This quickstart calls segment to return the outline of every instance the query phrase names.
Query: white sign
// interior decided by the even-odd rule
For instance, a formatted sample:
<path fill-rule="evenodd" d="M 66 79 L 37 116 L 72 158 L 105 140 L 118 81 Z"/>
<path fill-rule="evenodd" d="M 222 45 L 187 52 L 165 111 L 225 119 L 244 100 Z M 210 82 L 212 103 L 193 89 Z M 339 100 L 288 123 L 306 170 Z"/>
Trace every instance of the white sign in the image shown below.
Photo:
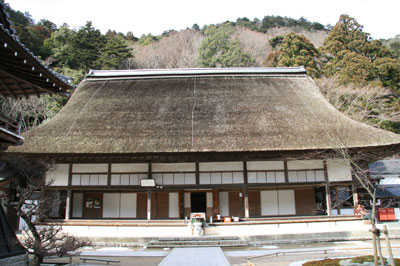
<path fill-rule="evenodd" d="M 144 187 L 155 187 L 155 180 L 153 179 L 141 179 L 141 186 Z"/>

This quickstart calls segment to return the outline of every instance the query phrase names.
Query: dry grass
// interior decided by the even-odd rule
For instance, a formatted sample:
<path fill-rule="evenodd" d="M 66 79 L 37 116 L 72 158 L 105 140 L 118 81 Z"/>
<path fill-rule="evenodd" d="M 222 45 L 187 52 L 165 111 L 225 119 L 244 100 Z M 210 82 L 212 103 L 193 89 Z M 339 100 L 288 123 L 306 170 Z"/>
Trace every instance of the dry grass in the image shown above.
<path fill-rule="evenodd" d="M 400 122 L 400 105 L 395 92 L 387 88 L 366 86 L 362 87 L 349 85 L 339 85 L 337 81 L 333 78 L 322 78 L 315 81 L 328 101 L 337 109 L 354 120 L 366 123 L 376 127 L 381 127 L 380 124 L 383 121 Z"/>
<path fill-rule="evenodd" d="M 346 259 L 340 258 L 342 259 L 327 259 L 323 260 L 311 261 L 304 263 L 303 266 L 341 266 L 340 261 L 347 260 L 349 260 L 349 258 L 344 258 Z M 351 263 L 357 263 L 361 265 L 366 262 L 374 262 L 374 257 L 370 255 L 366 256 L 361 256 L 351 259 Z M 394 259 L 395 261 L 395 266 L 400 266 L 400 259 Z M 390 265 L 389 261 L 385 258 L 384 257 L 385 265 Z M 380 261 L 378 257 L 378 262 L 380 266 Z"/>
<path fill-rule="evenodd" d="M 310 261 L 303 264 L 303 266 L 341 266 L 340 263 L 340 261 L 343 259 L 325 259 L 327 260 Z"/>

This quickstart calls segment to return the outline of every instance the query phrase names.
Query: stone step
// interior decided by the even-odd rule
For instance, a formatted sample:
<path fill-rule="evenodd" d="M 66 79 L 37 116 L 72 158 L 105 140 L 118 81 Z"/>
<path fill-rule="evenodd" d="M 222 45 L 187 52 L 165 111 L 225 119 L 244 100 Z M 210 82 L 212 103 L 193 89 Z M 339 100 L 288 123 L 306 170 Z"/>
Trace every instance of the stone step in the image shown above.
<path fill-rule="evenodd" d="M 175 241 L 152 241 L 148 243 L 148 247 L 194 247 L 200 246 L 217 247 L 225 246 L 223 247 L 231 246 L 229 247 L 238 246 L 248 246 L 248 241 L 246 240 L 223 240 L 220 239 L 216 240 L 197 240 Z"/>
<path fill-rule="evenodd" d="M 212 245 L 168 245 L 162 244 L 164 245 L 152 245 L 148 247 L 155 248 L 177 248 L 182 247 L 180 248 L 187 247 L 246 247 L 249 245 L 247 244 L 230 244 L 216 245 L 218 244 Z"/>
<path fill-rule="evenodd" d="M 218 240 L 239 240 L 239 237 L 235 236 L 195 236 L 191 237 L 162 237 L 158 238 L 158 241 L 204 241 L 202 240 L 207 241 L 213 240 L 211 241 Z"/>

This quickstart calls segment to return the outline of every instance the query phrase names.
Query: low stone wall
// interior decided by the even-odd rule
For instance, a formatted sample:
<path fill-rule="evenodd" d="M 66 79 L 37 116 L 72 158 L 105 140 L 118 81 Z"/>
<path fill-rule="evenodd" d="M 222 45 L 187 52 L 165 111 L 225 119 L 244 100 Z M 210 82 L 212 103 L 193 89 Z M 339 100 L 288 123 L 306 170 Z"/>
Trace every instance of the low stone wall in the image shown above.
<path fill-rule="evenodd" d="M 345 217 L 346 218 L 305 219 L 267 220 L 256 220 L 232 223 L 216 223 L 205 226 L 205 236 L 214 236 L 218 237 L 231 236 L 236 236 L 247 241 L 251 244 L 314 242 L 357 240 L 370 239 L 371 237 L 369 230 L 372 226 L 359 218 Z M 156 240 L 161 237 L 187 237 L 192 236 L 192 230 L 189 223 L 187 224 L 180 220 L 175 222 L 170 221 L 166 222 L 160 221 L 152 223 L 138 222 L 134 223 L 130 222 L 113 221 L 87 221 L 69 222 L 63 226 L 64 231 L 81 238 L 89 238 L 96 246 L 145 246 L 150 240 Z M 388 223 L 388 226 L 391 238 L 395 238 L 400 239 L 400 222 Z M 382 228 L 383 224 L 377 224 L 378 228 Z"/>

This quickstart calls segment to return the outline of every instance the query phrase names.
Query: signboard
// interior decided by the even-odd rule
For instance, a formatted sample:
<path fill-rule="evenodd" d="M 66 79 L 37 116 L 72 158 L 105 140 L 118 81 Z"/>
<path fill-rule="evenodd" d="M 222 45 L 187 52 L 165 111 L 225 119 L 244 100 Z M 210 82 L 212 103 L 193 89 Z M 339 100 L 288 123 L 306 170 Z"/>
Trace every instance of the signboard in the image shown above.
<path fill-rule="evenodd" d="M 155 187 L 155 180 L 153 179 L 142 179 L 140 180 L 141 182 L 141 186 L 144 187 Z"/>

